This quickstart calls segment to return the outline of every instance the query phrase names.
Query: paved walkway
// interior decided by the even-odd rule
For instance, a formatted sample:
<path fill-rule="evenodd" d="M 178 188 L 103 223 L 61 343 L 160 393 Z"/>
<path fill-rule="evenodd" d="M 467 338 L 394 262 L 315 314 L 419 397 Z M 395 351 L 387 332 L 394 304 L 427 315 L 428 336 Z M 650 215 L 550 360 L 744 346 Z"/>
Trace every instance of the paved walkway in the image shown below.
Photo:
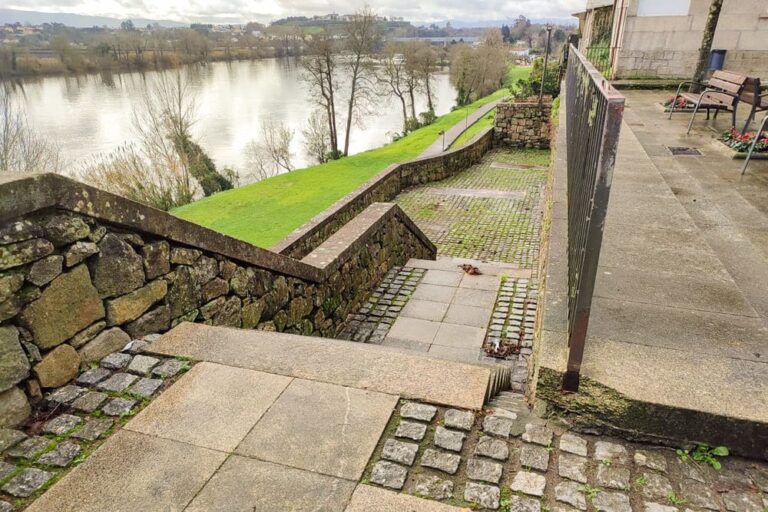
<path fill-rule="evenodd" d="M 458 512 L 465 509 L 514 511 L 679 512 L 706 510 L 734 512 L 761 512 L 768 503 L 768 471 L 764 465 L 732 457 L 723 459 L 720 471 L 677 455 L 672 450 L 601 436 L 574 434 L 565 420 L 543 420 L 530 412 L 521 395 L 505 393 L 481 410 L 490 373 L 486 368 L 429 358 L 384 347 L 276 333 L 182 324 L 150 346 L 155 355 L 196 359 L 193 368 L 26 509 L 33 512 L 234 511 Z"/>
<path fill-rule="evenodd" d="M 488 153 L 481 163 L 445 180 L 414 188 L 398 196 L 395 200 L 438 247 L 438 261 L 410 260 L 404 268 L 393 269 L 363 307 L 351 316 L 343 338 L 360 342 L 373 343 L 424 353 L 434 357 L 475 363 L 504 364 L 512 368 L 513 389 L 524 392 L 529 373 L 528 363 L 532 350 L 534 326 L 537 307 L 537 275 L 541 223 L 544 205 L 543 194 L 547 178 L 546 167 L 533 165 L 548 162 L 548 152 L 525 152 L 506 150 L 495 150 Z M 461 265 L 476 267 L 481 275 L 466 274 Z"/>
<path fill-rule="evenodd" d="M 153 352 L 200 360 L 194 367 L 26 510 L 31 512 L 148 511 L 273 511 L 405 510 L 412 498 L 391 493 L 378 494 L 376 506 L 367 507 L 372 489 L 356 489 L 372 454 L 401 397 L 415 397 L 451 407 L 481 409 L 491 374 L 487 369 L 408 355 L 382 347 L 272 333 L 183 324 L 153 344 Z"/>
<path fill-rule="evenodd" d="M 629 91 L 607 217 L 582 374 L 620 393 L 631 400 L 692 411 L 692 415 L 656 428 L 687 430 L 686 437 L 719 436 L 722 442 L 735 444 L 752 438 L 754 456 L 768 456 L 768 257 L 768 162 L 756 161 L 745 179 L 739 176 L 740 161 L 731 159 L 719 149 L 718 130 L 710 131 L 701 115 L 690 136 L 684 135 L 689 116 L 682 114 L 668 121 L 659 104 L 667 95 L 657 92 Z M 542 367 L 563 370 L 567 351 L 565 299 L 567 295 L 565 247 L 564 155 L 558 154 L 557 160 L 548 285 L 541 352 Z M 698 148 L 702 156 L 672 156 L 669 146 Z M 729 120 L 726 115 L 717 120 L 722 131 Z"/>
<path fill-rule="evenodd" d="M 441 137 L 419 155 L 419 157 L 427 157 L 439 155 L 451 146 L 455 140 L 459 138 L 462 133 L 470 126 L 480 119 L 486 114 L 492 110 L 501 102 L 508 98 L 501 98 L 501 99 L 493 101 L 477 109 L 466 118 L 449 129 L 445 133 L 445 137 Z"/>

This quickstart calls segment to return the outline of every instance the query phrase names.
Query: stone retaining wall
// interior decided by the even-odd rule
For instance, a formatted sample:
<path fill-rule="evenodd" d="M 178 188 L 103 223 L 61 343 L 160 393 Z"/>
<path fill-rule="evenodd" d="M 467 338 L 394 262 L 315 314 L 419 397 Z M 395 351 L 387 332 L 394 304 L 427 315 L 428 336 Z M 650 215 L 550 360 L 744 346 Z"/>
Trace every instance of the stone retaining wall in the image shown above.
<path fill-rule="evenodd" d="M 17 178 L 0 185 L 0 427 L 23 423 L 30 411 L 29 403 L 41 398 L 43 389 L 61 386 L 76 376 L 82 366 L 123 348 L 129 341 L 150 333 L 163 332 L 183 321 L 332 337 L 342 331 L 348 313 L 355 309 L 392 266 L 404 264 L 410 258 L 435 258 L 435 248 L 395 204 L 374 203 L 301 261 L 265 251 L 147 207 L 56 175 Z"/>
<path fill-rule="evenodd" d="M 503 102 L 498 104 L 494 127 L 494 144 L 525 148 L 549 149 L 551 138 L 550 133 L 552 102 L 552 98 L 545 98 L 542 104 L 538 104 L 538 98 L 532 97 L 526 100 L 517 102 Z"/>
<path fill-rule="evenodd" d="M 271 249 L 275 252 L 296 258 L 302 258 L 311 252 L 352 218 L 375 201 L 390 201 L 407 187 L 440 180 L 464 170 L 480 161 L 485 153 L 492 147 L 493 139 L 492 129 L 482 132 L 462 148 L 447 151 L 440 155 L 422 158 L 390 166 L 350 194 L 340 200 L 297 230 L 292 233 Z"/>

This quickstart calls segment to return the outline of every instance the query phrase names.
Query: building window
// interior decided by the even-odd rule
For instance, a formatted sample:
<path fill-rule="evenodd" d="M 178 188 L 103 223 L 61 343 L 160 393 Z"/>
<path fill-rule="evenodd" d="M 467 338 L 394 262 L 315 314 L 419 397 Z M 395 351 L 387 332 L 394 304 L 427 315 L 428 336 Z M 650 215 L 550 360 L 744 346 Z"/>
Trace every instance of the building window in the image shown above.
<path fill-rule="evenodd" d="M 690 0 L 638 0 L 638 16 L 688 16 L 690 7 Z"/>

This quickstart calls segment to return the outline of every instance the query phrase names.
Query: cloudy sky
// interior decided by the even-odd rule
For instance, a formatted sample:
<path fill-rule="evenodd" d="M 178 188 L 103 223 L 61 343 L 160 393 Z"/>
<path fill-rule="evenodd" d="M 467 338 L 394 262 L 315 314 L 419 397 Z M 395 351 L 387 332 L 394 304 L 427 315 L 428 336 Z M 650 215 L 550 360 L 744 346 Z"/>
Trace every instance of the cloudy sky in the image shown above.
<path fill-rule="evenodd" d="M 365 5 L 365 1 L 345 0 L 4 0 L 4 7 L 18 9 L 130 18 L 160 19 L 187 22 L 195 21 L 232 23 L 250 20 L 266 21 L 290 15 L 308 15 L 325 14 L 330 12 L 345 13 L 355 12 Z M 409 20 L 428 21 L 463 20 L 470 21 L 514 18 L 521 14 L 534 18 L 567 17 L 585 4 L 585 0 L 377 0 L 368 2 L 379 14 L 390 16 L 402 16 Z"/>

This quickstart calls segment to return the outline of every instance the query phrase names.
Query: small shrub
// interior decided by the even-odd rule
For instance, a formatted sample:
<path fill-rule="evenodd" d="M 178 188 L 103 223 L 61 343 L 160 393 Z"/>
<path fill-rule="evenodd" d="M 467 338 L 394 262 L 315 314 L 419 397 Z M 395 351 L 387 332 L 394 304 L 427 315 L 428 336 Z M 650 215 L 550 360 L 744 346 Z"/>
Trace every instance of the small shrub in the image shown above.
<path fill-rule="evenodd" d="M 729 147 L 739 152 L 748 152 L 757 135 L 757 132 L 747 132 L 743 134 L 734 128 L 731 128 L 730 130 L 723 133 L 721 140 Z M 761 153 L 768 152 L 768 133 L 763 133 L 755 146 L 755 153 Z"/>
<path fill-rule="evenodd" d="M 517 98 L 527 98 L 533 96 L 538 96 L 541 88 L 542 75 L 543 71 L 543 58 L 535 59 L 530 75 L 526 78 L 519 79 L 510 89 L 511 93 Z M 544 83 L 544 95 L 548 95 L 554 98 L 558 97 L 560 92 L 559 69 L 559 63 L 548 63 L 547 71 Z"/>
<path fill-rule="evenodd" d="M 710 447 L 705 444 L 699 444 L 694 450 L 684 449 L 678 449 L 676 452 L 680 459 L 685 462 L 690 458 L 698 462 L 704 462 L 717 470 L 721 470 L 721 464 L 718 458 L 729 456 L 729 451 L 727 447 L 722 446 L 714 447 Z"/>

